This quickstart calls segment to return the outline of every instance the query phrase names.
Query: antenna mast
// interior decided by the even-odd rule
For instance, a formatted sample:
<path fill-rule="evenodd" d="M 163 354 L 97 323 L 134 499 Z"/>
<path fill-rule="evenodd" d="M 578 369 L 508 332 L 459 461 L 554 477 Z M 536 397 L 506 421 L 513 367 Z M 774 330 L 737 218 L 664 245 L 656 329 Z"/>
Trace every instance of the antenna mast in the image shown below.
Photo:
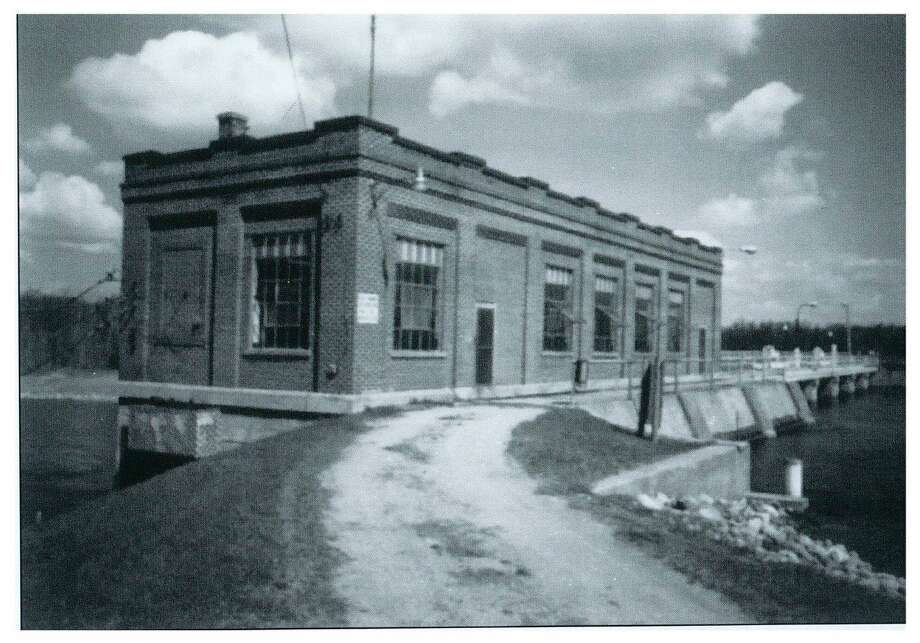
<path fill-rule="evenodd" d="M 369 88 L 368 91 L 368 118 L 373 118 L 374 83 L 375 53 L 375 26 L 376 18 L 375 14 L 372 13 L 370 23 L 370 35 L 371 39 L 370 58 Z"/>

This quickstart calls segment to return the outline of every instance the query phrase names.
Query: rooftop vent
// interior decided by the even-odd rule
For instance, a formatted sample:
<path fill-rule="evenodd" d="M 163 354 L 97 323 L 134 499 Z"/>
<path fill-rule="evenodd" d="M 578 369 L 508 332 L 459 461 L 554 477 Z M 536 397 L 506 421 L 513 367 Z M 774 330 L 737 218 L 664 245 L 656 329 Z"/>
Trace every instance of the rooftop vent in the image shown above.
<path fill-rule="evenodd" d="M 241 114 L 234 112 L 225 112 L 217 115 L 219 126 L 218 139 L 225 140 L 242 136 L 246 134 L 248 130 L 247 117 Z"/>

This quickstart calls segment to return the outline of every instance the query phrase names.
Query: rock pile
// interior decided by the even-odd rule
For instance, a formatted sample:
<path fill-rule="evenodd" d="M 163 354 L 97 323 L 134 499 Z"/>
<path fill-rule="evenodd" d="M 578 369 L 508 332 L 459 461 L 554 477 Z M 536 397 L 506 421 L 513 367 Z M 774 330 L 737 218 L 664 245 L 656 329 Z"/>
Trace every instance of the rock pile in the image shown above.
<path fill-rule="evenodd" d="M 765 502 L 751 502 L 744 498 L 732 501 L 712 498 L 704 494 L 673 499 L 662 493 L 653 496 L 638 494 L 637 501 L 645 508 L 654 511 L 664 511 L 677 517 L 682 527 L 691 532 L 700 532 L 712 539 L 738 548 L 750 550 L 761 561 L 813 566 L 822 570 L 829 576 L 901 598 L 905 597 L 905 579 L 890 574 L 873 571 L 871 564 L 861 559 L 857 553 L 829 540 L 815 540 L 798 530 L 784 509 Z"/>

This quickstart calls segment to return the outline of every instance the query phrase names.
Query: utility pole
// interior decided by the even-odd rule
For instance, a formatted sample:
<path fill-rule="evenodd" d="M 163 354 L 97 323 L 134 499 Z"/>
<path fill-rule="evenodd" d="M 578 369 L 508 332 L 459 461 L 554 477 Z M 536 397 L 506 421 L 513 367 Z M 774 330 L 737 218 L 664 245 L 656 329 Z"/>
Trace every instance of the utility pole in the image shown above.
<path fill-rule="evenodd" d="M 368 118 L 373 119 L 374 85 L 375 57 L 375 26 L 376 18 L 375 14 L 372 14 L 370 24 L 370 34 L 371 40 L 370 61 L 368 99 Z"/>

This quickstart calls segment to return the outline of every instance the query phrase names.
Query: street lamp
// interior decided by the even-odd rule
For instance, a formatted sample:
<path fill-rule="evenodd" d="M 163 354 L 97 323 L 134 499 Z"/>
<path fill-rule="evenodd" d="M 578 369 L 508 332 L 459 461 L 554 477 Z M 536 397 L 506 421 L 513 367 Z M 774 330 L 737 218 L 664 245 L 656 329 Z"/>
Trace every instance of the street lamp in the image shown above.
<path fill-rule="evenodd" d="M 847 354 L 851 354 L 851 341 L 850 318 L 850 308 L 849 303 L 845 302 L 840 302 L 845 312 L 846 343 L 846 350 Z"/>

